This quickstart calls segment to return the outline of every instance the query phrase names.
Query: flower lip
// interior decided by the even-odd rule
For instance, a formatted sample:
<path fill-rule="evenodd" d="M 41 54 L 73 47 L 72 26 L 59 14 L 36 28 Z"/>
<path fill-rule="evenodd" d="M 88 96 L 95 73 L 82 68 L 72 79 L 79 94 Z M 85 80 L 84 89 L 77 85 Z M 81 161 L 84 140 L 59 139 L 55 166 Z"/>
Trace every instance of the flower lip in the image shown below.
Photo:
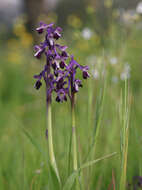
<path fill-rule="evenodd" d="M 59 102 L 67 101 L 66 93 L 65 90 L 61 89 L 60 89 L 57 94 L 56 101 Z"/>
<path fill-rule="evenodd" d="M 61 34 L 57 31 L 55 31 L 53 35 L 53 38 L 57 40 L 61 37 Z"/>
<path fill-rule="evenodd" d="M 56 99 L 57 102 L 60 102 L 61 101 L 59 96 L 57 96 Z"/>
<path fill-rule="evenodd" d="M 54 70 L 54 71 L 59 69 L 59 65 L 57 61 L 54 61 L 54 63 L 52 63 L 52 67 Z"/>
<path fill-rule="evenodd" d="M 59 64 L 61 69 L 65 69 L 63 68 L 66 66 L 64 61 L 61 61 Z"/>
<path fill-rule="evenodd" d="M 35 84 L 35 86 L 34 87 L 38 90 L 41 86 L 42 84 L 40 80 L 38 80 Z"/>
<path fill-rule="evenodd" d="M 40 59 L 41 55 L 42 55 L 42 51 L 40 50 L 33 55 L 38 59 Z"/>
<path fill-rule="evenodd" d="M 73 90 L 74 94 L 75 93 L 79 91 L 79 87 L 82 87 L 82 82 L 80 81 L 82 80 L 76 79 L 74 83 Z"/>
<path fill-rule="evenodd" d="M 43 28 L 41 27 L 39 27 L 35 30 L 40 34 L 44 33 L 43 32 Z"/>
<path fill-rule="evenodd" d="M 58 77 L 58 73 L 59 74 L 57 70 L 55 70 L 54 73 L 55 76 Z"/>
<path fill-rule="evenodd" d="M 61 57 L 66 58 L 68 58 L 69 57 L 66 51 L 62 51 L 61 56 Z"/>
<path fill-rule="evenodd" d="M 82 66 L 82 71 L 83 71 L 82 75 L 84 79 L 87 79 L 89 76 L 90 78 L 90 76 L 88 72 L 89 68 L 88 66 L 84 66 L 83 68 Z"/>
<path fill-rule="evenodd" d="M 33 48 L 37 51 L 34 55 L 37 59 L 41 59 L 40 58 L 45 49 L 44 47 L 40 45 L 37 45 Z"/>
<path fill-rule="evenodd" d="M 91 76 L 89 74 L 87 71 L 83 71 L 83 78 L 86 79 Z"/>

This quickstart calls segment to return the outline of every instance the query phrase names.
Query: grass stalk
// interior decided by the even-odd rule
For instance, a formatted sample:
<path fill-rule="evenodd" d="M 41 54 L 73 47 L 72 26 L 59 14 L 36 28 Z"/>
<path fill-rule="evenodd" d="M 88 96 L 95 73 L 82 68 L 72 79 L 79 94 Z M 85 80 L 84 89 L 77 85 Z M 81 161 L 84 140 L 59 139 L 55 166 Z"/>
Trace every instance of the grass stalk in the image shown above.
<path fill-rule="evenodd" d="M 72 108 L 72 128 L 73 132 L 72 136 L 73 146 L 73 169 L 76 170 L 77 170 L 78 166 L 77 161 L 77 142 L 75 141 L 77 141 L 76 137 L 76 133 L 75 118 L 75 111 L 73 106 Z"/>
<path fill-rule="evenodd" d="M 128 85 L 128 84 L 127 80 L 125 80 L 124 97 L 124 99 L 122 96 L 122 106 L 121 110 L 122 116 L 122 130 L 121 147 L 121 171 L 120 184 L 120 188 L 118 189 L 122 190 L 125 190 L 126 188 L 126 177 L 127 165 L 128 149 L 128 144 L 129 128 L 129 115 L 130 111 L 129 102 Z"/>

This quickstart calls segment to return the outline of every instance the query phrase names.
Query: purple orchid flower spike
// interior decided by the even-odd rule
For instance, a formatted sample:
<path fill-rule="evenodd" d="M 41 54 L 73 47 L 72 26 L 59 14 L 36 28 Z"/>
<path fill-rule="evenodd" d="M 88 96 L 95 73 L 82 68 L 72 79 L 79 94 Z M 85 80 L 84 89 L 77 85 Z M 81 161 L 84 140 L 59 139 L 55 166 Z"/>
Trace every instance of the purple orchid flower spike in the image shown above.
<path fill-rule="evenodd" d="M 82 87 L 82 82 L 81 80 L 76 78 L 76 76 L 77 70 L 81 70 L 83 78 L 83 79 L 87 79 L 89 76 L 89 72 L 88 74 L 89 67 L 87 66 L 83 66 L 78 63 L 75 61 L 73 56 L 68 56 L 70 55 L 66 51 L 68 47 L 67 46 L 63 46 L 59 44 L 56 42 L 61 36 L 62 29 L 59 27 L 54 27 L 54 24 L 52 23 L 48 25 L 42 22 L 40 22 L 39 26 L 36 30 L 39 34 L 43 34 L 44 32 L 45 37 L 43 42 L 38 45 L 36 45 L 34 49 L 35 49 L 36 53 L 33 55 L 38 59 L 40 59 L 44 54 L 46 58 L 46 62 L 44 68 L 40 73 L 40 74 L 33 76 L 37 80 L 34 87 L 38 90 L 42 85 L 42 80 L 46 81 L 45 82 L 46 88 L 46 93 L 47 101 L 51 101 L 52 93 L 54 92 L 57 94 L 56 99 L 57 102 L 60 102 L 67 101 L 67 97 L 69 97 L 71 101 L 73 94 L 78 92 L 80 87 Z M 69 64 L 66 63 L 69 58 L 70 60 Z"/>

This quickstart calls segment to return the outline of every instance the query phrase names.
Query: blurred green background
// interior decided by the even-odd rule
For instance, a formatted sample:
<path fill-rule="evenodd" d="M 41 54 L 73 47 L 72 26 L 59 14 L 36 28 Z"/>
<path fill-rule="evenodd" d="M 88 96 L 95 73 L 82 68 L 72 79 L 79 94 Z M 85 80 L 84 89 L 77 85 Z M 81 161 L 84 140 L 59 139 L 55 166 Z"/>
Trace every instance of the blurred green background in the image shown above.
<path fill-rule="evenodd" d="M 84 82 L 84 88 L 81 89 L 77 96 L 76 114 L 78 138 L 79 157 L 80 163 L 82 163 L 93 141 L 93 136 L 95 129 L 96 118 L 100 112 L 97 113 L 99 100 L 106 80 L 106 96 L 102 113 L 101 124 L 97 149 L 96 157 L 102 156 L 108 153 L 120 151 L 121 131 L 119 113 L 119 108 L 121 96 L 121 89 L 123 88 L 125 79 L 129 79 L 129 85 L 131 109 L 130 121 L 128 163 L 127 172 L 127 183 L 133 181 L 133 176 L 142 175 L 142 92 L 142 3 L 138 0 L 41 0 L 1 0 L 0 5 L 0 112 L 0 190 L 40 189 L 44 190 L 48 190 L 47 166 L 48 154 L 47 141 L 45 137 L 46 124 L 45 107 L 45 90 L 43 85 L 40 91 L 36 91 L 33 86 L 35 81 L 32 76 L 39 72 L 43 65 L 43 61 L 38 61 L 33 57 L 34 52 L 33 48 L 40 40 L 35 31 L 39 21 L 43 21 L 47 23 L 53 22 L 57 25 L 63 27 L 63 37 L 61 43 L 69 46 L 68 52 L 74 55 L 80 64 L 89 65 L 91 77 L 89 80 Z M 53 108 L 54 143 L 56 158 L 63 181 L 66 179 L 69 141 L 71 120 L 70 117 L 70 107 L 69 103 L 60 104 L 55 102 L 53 97 Z M 99 163 L 91 173 L 91 178 L 88 170 L 84 176 L 84 180 L 85 189 L 108 189 L 112 178 L 112 170 L 116 179 L 116 185 L 119 185 L 120 169 L 120 155 L 109 160 Z M 40 146 L 45 151 L 46 159 L 38 152 L 24 133 L 23 128 L 27 131 Z M 89 183 L 91 188 L 86 185 Z"/>

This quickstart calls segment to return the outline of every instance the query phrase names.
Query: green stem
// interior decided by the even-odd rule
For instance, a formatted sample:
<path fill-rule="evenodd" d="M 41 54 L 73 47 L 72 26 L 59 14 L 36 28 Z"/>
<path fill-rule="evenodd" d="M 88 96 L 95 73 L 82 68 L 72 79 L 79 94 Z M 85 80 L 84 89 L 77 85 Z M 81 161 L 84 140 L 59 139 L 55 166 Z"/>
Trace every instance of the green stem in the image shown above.
<path fill-rule="evenodd" d="M 77 170 L 78 166 L 77 161 L 77 148 L 76 135 L 76 131 L 75 120 L 75 116 L 74 103 L 72 106 L 72 128 L 73 132 L 72 136 L 73 144 L 73 169 L 76 170 Z"/>
<path fill-rule="evenodd" d="M 73 129 L 72 131 L 72 125 L 71 127 L 70 137 L 69 146 L 68 159 L 68 177 L 70 174 L 70 166 L 71 160 L 71 156 L 72 142 L 72 133 Z"/>
<path fill-rule="evenodd" d="M 55 158 L 53 145 L 52 130 L 52 116 L 51 107 L 51 103 L 48 103 L 47 108 L 47 119 L 48 131 L 48 135 L 49 149 L 49 155 L 51 164 L 53 168 L 54 169 L 60 183 L 59 171 L 58 173 L 58 171 Z"/>
<path fill-rule="evenodd" d="M 71 107 L 72 117 L 72 135 L 73 151 L 73 170 L 76 171 L 78 170 L 78 163 L 77 148 L 77 139 L 76 132 L 75 117 L 75 97 L 73 92 L 72 97 Z M 77 178 L 75 182 L 75 190 L 79 190 L 80 189 L 79 180 L 79 176 L 77 176 Z"/>

